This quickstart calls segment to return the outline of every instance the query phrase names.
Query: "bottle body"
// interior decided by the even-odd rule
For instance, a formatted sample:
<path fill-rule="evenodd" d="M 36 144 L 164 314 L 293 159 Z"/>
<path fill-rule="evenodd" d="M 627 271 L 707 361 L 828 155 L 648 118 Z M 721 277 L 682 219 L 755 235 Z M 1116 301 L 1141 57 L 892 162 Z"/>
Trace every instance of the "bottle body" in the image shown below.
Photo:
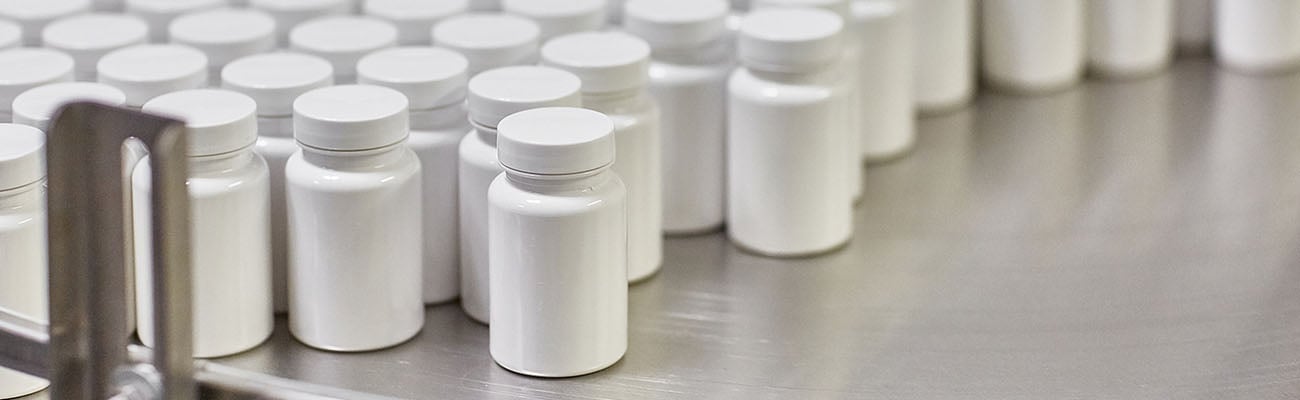
<path fill-rule="evenodd" d="M 504 368 L 530 376 L 561 377 L 581 375 L 606 368 L 621 359 L 627 348 L 627 250 L 625 210 L 626 190 L 616 174 L 606 169 L 576 187 L 543 188 L 513 180 L 503 172 L 490 186 L 491 278 L 491 313 L 490 348 L 493 359 Z"/>
<path fill-rule="evenodd" d="M 1173 0 L 1154 0 L 1142 1 L 1120 0 L 1088 0 L 1087 25 L 1088 68 L 1105 76 L 1120 77 L 1140 76 L 1154 73 L 1164 69 L 1171 62 L 1173 46 Z"/>
<path fill-rule="evenodd" d="M 829 251 L 846 243 L 851 236 L 852 211 L 846 184 L 847 174 L 839 157 L 845 144 L 836 111 L 837 96 L 833 80 L 813 79 L 779 82 L 771 80 L 746 68 L 735 70 L 729 81 L 728 126 L 728 236 L 740 246 L 756 253 L 774 256 L 804 256 Z"/>
<path fill-rule="evenodd" d="M 646 91 L 638 90 L 633 96 L 616 99 L 610 99 L 587 95 L 582 99 L 585 107 L 605 114 L 614 121 L 616 157 L 612 168 L 626 186 L 627 198 L 628 279 L 633 282 L 644 280 L 658 272 L 662 264 L 663 254 L 663 187 L 660 130 L 660 113 L 658 107 Z"/>
<path fill-rule="evenodd" d="M 1252 72 L 1275 72 L 1294 69 L 1300 62 L 1300 25 L 1295 21 L 1300 20 L 1300 0 L 1217 0 L 1215 4 L 1215 42 L 1214 51 L 1220 63 L 1234 69 Z"/>
<path fill-rule="evenodd" d="M 0 191 L 0 278 L 0 308 L 39 323 L 48 323 L 48 287 L 45 194 L 45 181 L 41 180 L 21 187 Z M 15 398 L 34 393 L 48 386 L 48 382 L 42 379 L 0 367 L 0 398 Z"/>
<path fill-rule="evenodd" d="M 285 188 L 285 166 L 290 156 L 297 152 L 298 146 L 292 137 L 292 117 L 284 117 L 259 117 L 259 131 L 260 135 L 254 148 L 255 152 L 264 159 L 268 167 L 270 187 L 270 216 L 271 236 L 273 308 L 278 313 L 288 312 L 288 242 Z"/>
<path fill-rule="evenodd" d="M 193 323 L 193 352 L 195 357 L 218 357 L 237 353 L 253 348 L 270 336 L 273 326 L 270 273 L 269 176 L 265 161 L 246 148 L 233 154 L 190 158 L 191 171 L 187 183 L 191 204 Z M 135 170 L 133 176 L 133 206 L 136 270 L 136 287 L 140 288 L 136 305 L 139 318 L 137 325 L 142 343 L 152 347 L 155 331 L 153 323 L 152 280 L 151 179 L 151 168 L 147 156 Z"/>
<path fill-rule="evenodd" d="M 458 184 L 459 188 L 460 272 L 462 307 L 469 316 L 478 321 L 489 323 L 489 310 L 488 195 L 488 189 L 494 179 L 504 171 L 498 160 L 494 138 L 495 132 L 487 133 L 479 132 L 481 128 L 477 127 L 462 139 L 459 147 Z"/>
<path fill-rule="evenodd" d="M 670 234 L 690 234 L 714 231 L 722 226 L 725 216 L 725 191 L 726 81 L 733 65 L 724 57 L 717 57 L 714 62 L 704 63 L 653 62 L 650 67 L 649 90 L 656 100 L 661 111 L 663 212 L 663 232 Z"/>
<path fill-rule="evenodd" d="M 420 160 L 422 169 L 423 243 L 423 295 L 425 304 L 442 303 L 456 299 L 460 294 L 460 281 L 458 183 L 458 157 L 460 142 L 470 128 L 464 115 L 463 105 L 456 105 L 459 116 L 452 126 L 441 127 L 413 128 L 407 144 Z"/>
<path fill-rule="evenodd" d="M 367 351 L 393 346 L 409 339 L 419 332 L 423 324 L 421 248 L 420 163 L 404 142 L 375 150 L 344 152 L 304 150 L 291 156 L 286 166 L 290 251 L 290 328 L 296 338 L 309 346 L 332 351 Z"/>
<path fill-rule="evenodd" d="M 913 62 L 913 46 L 911 12 L 908 2 L 892 0 L 867 0 L 855 2 L 853 6 L 854 16 L 858 21 L 862 37 L 864 60 L 862 67 L 861 98 L 863 108 L 862 121 L 862 158 L 868 162 L 887 160 L 904 153 L 913 147 L 915 140 L 915 110 L 912 98 Z"/>
<path fill-rule="evenodd" d="M 1045 92 L 1062 89 L 1077 84 L 1082 76 L 1084 51 L 1084 0 L 1042 0 L 1029 2 L 1013 0 L 986 0 L 982 3 L 982 54 L 984 76 L 987 81 L 1000 88 L 1024 92 Z"/>
<path fill-rule="evenodd" d="M 973 97 L 974 81 L 973 0 L 912 0 L 915 49 L 914 100 L 921 114 L 937 114 L 965 107 Z"/>

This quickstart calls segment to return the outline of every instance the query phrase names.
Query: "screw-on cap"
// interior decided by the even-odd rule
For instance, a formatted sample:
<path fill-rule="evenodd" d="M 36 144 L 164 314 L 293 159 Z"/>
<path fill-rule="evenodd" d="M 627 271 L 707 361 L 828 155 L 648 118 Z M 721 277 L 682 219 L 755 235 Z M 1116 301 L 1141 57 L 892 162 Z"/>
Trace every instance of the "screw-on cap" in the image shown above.
<path fill-rule="evenodd" d="M 498 14 L 467 14 L 446 19 L 433 29 L 433 39 L 436 46 L 443 47 L 456 51 L 466 57 L 469 63 L 469 72 L 471 76 L 480 72 L 495 68 L 513 65 L 535 64 L 540 41 L 538 25 L 530 20 L 515 16 Z"/>
<path fill-rule="evenodd" d="M 497 145 L 499 162 L 507 169 L 531 174 L 546 175 L 565 175 L 592 171 L 612 164 L 615 158 L 614 125 L 609 117 L 601 113 L 583 108 L 561 107 L 549 107 L 528 110 L 513 114 L 502 120 L 498 128 Z"/>
<path fill-rule="evenodd" d="M 227 0 L 125 0 L 125 8 L 128 13 L 141 17 L 148 24 L 150 40 L 157 43 L 168 42 L 168 27 L 173 20 L 182 15 L 215 8 L 221 7 L 227 4 Z"/>
<path fill-rule="evenodd" d="M 513 66 L 486 71 L 474 77 L 469 81 L 468 110 L 470 121 L 489 127 L 496 127 L 502 119 L 517 112 L 540 107 L 581 107 L 580 87 L 582 83 L 577 76 L 565 71 L 552 68 L 535 66 Z"/>
<path fill-rule="evenodd" d="M 819 68 L 833 63 L 841 54 L 841 34 L 844 24 L 841 18 L 835 14 L 824 10 L 803 8 L 770 8 L 751 12 L 745 19 L 741 26 L 738 57 L 745 66 L 763 70 L 795 72 Z"/>
<path fill-rule="evenodd" d="M 333 67 L 326 61 L 318 57 L 297 53 L 282 52 L 256 55 L 238 59 L 222 69 L 222 88 L 240 92 L 253 98 L 258 105 L 258 114 L 262 116 L 290 116 L 293 112 L 293 102 L 299 96 L 311 90 L 333 85 Z"/>
<path fill-rule="evenodd" d="M 171 92 L 204 87 L 207 81 L 207 59 L 202 52 L 187 46 L 177 45 L 138 45 L 114 51 L 101 58 L 98 64 L 98 81 L 121 89 L 126 95 L 126 105 L 138 108 L 155 97 Z"/>
<path fill-rule="evenodd" d="M 29 46 L 41 46 L 42 30 L 52 21 L 69 16 L 90 11 L 91 7 L 91 0 L 5 0 L 0 2 L 0 19 L 5 19 L 13 21 L 21 26 L 24 45 Z"/>
<path fill-rule="evenodd" d="M 23 36 L 21 27 L 15 23 L 4 20 L 0 20 L 0 49 L 6 49 L 20 46 L 22 43 Z"/>
<path fill-rule="evenodd" d="M 72 56 L 76 63 L 76 69 L 79 79 L 93 79 L 98 61 L 107 53 L 125 47 L 145 43 L 148 35 L 148 27 L 144 21 L 134 16 L 115 14 L 96 13 L 74 16 L 56 21 L 47 26 L 42 33 L 42 39 L 46 47 L 63 51 Z"/>
<path fill-rule="evenodd" d="M 31 126 L 6 123 L 0 123 L 0 191 L 21 187 L 42 180 L 45 175 L 45 136 L 43 132 Z"/>
<path fill-rule="evenodd" d="M 465 101 L 467 78 L 466 70 L 468 63 L 464 57 L 452 51 L 438 48 L 424 47 L 401 47 L 377 51 L 361 59 L 357 64 L 359 83 L 385 86 L 402 92 L 409 100 L 409 108 L 413 110 L 425 110 Z"/>
<path fill-rule="evenodd" d="M 282 47 L 288 45 L 290 32 L 299 24 L 312 19 L 332 15 L 346 15 L 351 11 L 352 1 L 348 0 L 249 0 L 249 7 L 265 11 L 274 18 L 276 23 L 277 41 Z"/>
<path fill-rule="evenodd" d="M 814 8 L 832 12 L 846 20 L 851 17 L 851 10 L 852 2 L 845 0 L 752 0 L 751 5 L 752 9 L 781 8 Z"/>
<path fill-rule="evenodd" d="M 196 89 L 168 93 L 152 99 L 141 108 L 144 112 L 178 119 L 185 122 L 189 156 L 207 156 L 227 153 L 248 147 L 255 144 L 257 137 L 256 105 L 252 98 L 236 92 L 217 89 Z"/>
<path fill-rule="evenodd" d="M 575 74 L 582 80 L 582 93 L 604 93 L 635 89 L 643 86 L 648 78 L 650 48 L 646 42 L 634 36 L 618 32 L 582 32 L 563 36 L 552 40 L 542 47 L 541 53 L 543 64 L 565 70 Z"/>
<path fill-rule="evenodd" d="M 168 28 L 172 42 L 193 47 L 203 52 L 208 57 L 209 67 L 217 69 L 241 57 L 267 52 L 275 47 L 275 21 L 264 12 L 248 9 L 217 9 L 185 15 L 175 19 Z"/>
<path fill-rule="evenodd" d="M 505 12 L 521 16 L 532 20 L 539 25 L 542 42 L 561 35 L 571 33 L 598 30 L 606 24 L 606 7 L 605 0 L 502 0 L 502 7 Z"/>
<path fill-rule="evenodd" d="M 50 119 L 59 108 L 74 101 L 92 101 L 108 105 L 119 106 L 125 104 L 125 94 L 118 89 L 104 84 L 89 82 L 63 82 L 44 85 L 26 91 L 17 96 L 13 101 L 13 119 L 15 123 L 24 124 L 46 131 Z"/>
<path fill-rule="evenodd" d="M 409 135 L 408 104 L 406 97 L 399 92 L 388 88 L 370 85 L 342 85 L 312 90 L 297 98 L 294 103 L 294 138 L 303 145 L 320 149 L 338 151 L 354 151 L 381 148 L 402 142 Z"/>
<path fill-rule="evenodd" d="M 654 49 L 678 49 L 700 46 L 718 40 L 726 34 L 726 20 L 729 10 L 729 4 L 724 0 L 631 0 L 624 7 L 625 14 L 623 24 L 626 31 L 643 39 Z"/>
<path fill-rule="evenodd" d="M 367 15 L 385 20 L 395 25 L 398 31 L 398 44 L 403 45 L 428 45 L 432 42 L 430 33 L 435 23 L 446 18 L 466 12 L 468 8 L 468 0 L 370 0 L 365 2 L 363 12 Z"/>
<path fill-rule="evenodd" d="M 342 83 L 355 79 L 357 62 L 365 55 L 380 49 L 396 45 L 397 31 L 392 25 L 379 19 L 364 17 L 339 16 L 322 18 L 306 22 L 293 29 L 290 35 L 291 47 L 295 50 L 319 56 L 327 60 L 333 65 L 336 79 Z"/>
<path fill-rule="evenodd" d="M 0 51 L 0 110 L 10 110 L 15 97 L 23 92 L 35 87 L 51 83 L 71 81 L 73 77 L 73 59 L 67 55 L 54 50 L 22 47 Z"/>

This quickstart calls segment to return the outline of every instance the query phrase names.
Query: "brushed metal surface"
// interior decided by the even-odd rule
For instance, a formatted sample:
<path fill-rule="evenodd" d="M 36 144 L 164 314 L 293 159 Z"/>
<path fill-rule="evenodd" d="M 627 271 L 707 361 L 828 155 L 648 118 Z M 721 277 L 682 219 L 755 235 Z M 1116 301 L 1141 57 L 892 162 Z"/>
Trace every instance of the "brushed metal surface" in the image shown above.
<path fill-rule="evenodd" d="M 217 362 L 296 379 L 411 399 L 849 399 L 1042 399 L 1046 398 L 1277 399 L 1300 397 L 1300 76 L 1249 77 L 1220 72 L 1208 61 L 1180 61 L 1165 75 L 1125 82 L 1091 82 L 1070 91 L 1036 98 L 983 93 L 972 109 L 920 121 L 920 144 L 912 156 L 865 170 L 865 198 L 856 215 L 857 235 L 846 249 L 820 258 L 775 261 L 740 252 L 719 234 L 667 241 L 664 271 L 631 289 L 630 352 L 609 370 L 574 379 L 535 379 L 512 374 L 493 364 L 487 351 L 487 328 L 465 317 L 456 303 L 428 308 L 426 329 L 411 342 L 378 353 L 340 354 L 315 351 L 293 341 L 282 319 L 273 338 L 261 348 Z"/>

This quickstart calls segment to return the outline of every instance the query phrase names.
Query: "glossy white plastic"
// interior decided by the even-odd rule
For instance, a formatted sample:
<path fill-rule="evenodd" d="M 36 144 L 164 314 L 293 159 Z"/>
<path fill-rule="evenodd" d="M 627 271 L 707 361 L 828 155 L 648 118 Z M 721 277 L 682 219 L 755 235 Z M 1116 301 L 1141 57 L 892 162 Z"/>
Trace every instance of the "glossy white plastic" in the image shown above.
<path fill-rule="evenodd" d="M 271 187 L 271 222 L 274 305 L 276 312 L 288 312 L 288 247 L 285 190 L 285 166 L 288 160 L 299 148 L 293 137 L 293 101 L 304 92 L 333 85 L 333 71 L 329 62 L 314 56 L 288 52 L 280 52 L 246 57 L 232 62 L 222 70 L 222 88 L 243 93 L 253 98 L 258 104 L 259 137 L 254 150 L 266 160 L 269 168 Z"/>
<path fill-rule="evenodd" d="M 1250 72 L 1273 73 L 1293 70 L 1300 66 L 1300 22 L 1300 0 L 1216 0 L 1214 50 L 1219 63 L 1233 69 Z"/>
<path fill-rule="evenodd" d="M 909 151 L 916 143 L 915 108 L 913 97 L 913 41 L 911 0 L 859 0 L 852 3 L 853 17 L 859 26 L 864 54 L 861 79 L 862 122 L 862 159 L 869 163 L 890 160 Z"/>
<path fill-rule="evenodd" d="M 1076 85 L 1082 77 L 1085 50 L 1084 39 L 1084 0 L 1045 0 L 1031 1 L 1009 0 L 982 0 L 981 44 L 984 79 L 997 87 L 1022 92 L 1048 92 Z"/>
<path fill-rule="evenodd" d="M 186 120 L 190 173 L 187 184 L 191 205 L 193 300 L 193 353 L 195 357 L 218 357 L 237 353 L 253 348 L 270 336 L 273 326 L 271 295 L 269 217 L 269 177 L 265 162 L 251 150 L 256 138 L 255 102 L 250 98 L 235 92 L 213 89 L 176 91 L 158 97 L 143 105 L 144 112 Z M 136 288 L 152 288 L 152 251 L 150 215 L 151 169 L 147 156 L 133 172 Z M 137 325 L 141 342 L 147 346 L 154 346 L 152 290 L 137 290 Z"/>
<path fill-rule="evenodd" d="M 824 252 L 846 244 L 852 233 L 852 212 L 843 149 L 845 145 L 840 112 L 844 88 L 839 85 L 838 36 L 842 34 L 842 24 L 836 15 L 821 10 L 784 9 L 754 11 L 745 19 L 740 40 L 740 59 L 744 65 L 731 75 L 728 85 L 728 235 L 735 244 L 756 253 L 773 256 L 803 256 Z"/>
<path fill-rule="evenodd" d="M 12 122 L 12 106 L 16 97 L 29 89 L 51 83 L 72 81 L 74 62 L 72 58 L 58 51 L 46 49 L 21 47 L 0 51 L 0 123 Z"/>
<path fill-rule="evenodd" d="M 369 16 L 381 19 L 393 24 L 398 30 L 398 44 L 403 46 L 426 45 L 431 44 L 431 32 L 436 23 L 444 19 L 464 13 L 469 9 L 469 0 L 368 0 L 363 3 L 363 13 Z"/>
<path fill-rule="evenodd" d="M 1087 56 L 1089 69 L 1105 77 L 1119 78 L 1145 76 L 1165 69 L 1171 61 L 1173 52 L 1173 23 L 1174 17 L 1173 0 L 1087 0 Z"/>
<path fill-rule="evenodd" d="M 43 85 L 26 91 L 17 96 L 13 101 L 13 122 L 26 125 L 45 131 L 52 116 L 62 106 L 75 101 L 92 101 L 107 105 L 120 106 L 125 105 L 125 93 L 115 88 L 104 84 L 89 82 L 63 82 Z"/>
<path fill-rule="evenodd" d="M 148 26 L 143 20 L 133 16 L 117 14 L 94 13 L 61 19 L 50 24 L 40 33 L 45 47 L 62 51 L 72 56 L 76 63 L 75 76 L 78 81 L 96 81 L 97 62 L 109 52 L 130 46 L 145 43 L 148 37 Z"/>
<path fill-rule="evenodd" d="M 0 278 L 0 308 L 37 323 L 48 323 L 48 313 L 45 191 L 44 134 L 35 128 L 23 125 L 0 123 Z M 39 391 L 49 384 L 44 380 L 0 367 L 0 398 L 16 398 Z"/>
<path fill-rule="evenodd" d="M 514 66 L 490 70 L 473 77 L 468 83 L 468 97 L 469 117 L 473 130 L 461 140 L 458 150 L 459 157 L 458 174 L 460 219 L 461 305 L 468 315 L 478 321 L 488 324 L 489 314 L 488 187 L 503 170 L 497 158 L 497 125 L 503 118 L 514 113 L 540 107 L 572 107 L 581 105 L 580 89 L 582 81 L 576 76 L 562 70 L 533 66 Z"/>
<path fill-rule="evenodd" d="M 274 18 L 276 23 L 276 34 L 278 46 L 283 47 L 289 47 L 289 33 L 298 25 L 309 20 L 332 15 L 345 15 L 350 13 L 353 5 L 350 0 L 248 0 L 249 7 L 266 12 Z"/>
<path fill-rule="evenodd" d="M 208 58 L 209 83 L 214 86 L 219 84 L 221 71 L 224 66 L 237 59 L 270 51 L 275 47 L 275 21 L 264 12 L 248 9 L 231 9 L 227 8 L 187 14 L 173 20 L 169 27 L 169 36 L 172 43 L 190 46 L 203 52 Z"/>
<path fill-rule="evenodd" d="M 490 349 L 493 359 L 504 368 L 527 376 L 564 377 L 581 375 L 604 369 L 621 359 L 627 348 L 628 304 L 626 222 L 624 218 L 626 191 L 610 165 L 615 155 L 612 121 L 596 111 L 573 108 L 542 108 L 517 113 L 500 122 L 500 159 L 506 170 L 490 186 L 491 310 Z"/>
<path fill-rule="evenodd" d="M 454 300 L 460 295 L 460 283 L 458 183 L 458 150 L 461 140 L 470 130 L 465 104 L 467 77 L 467 60 L 462 56 L 449 50 L 426 47 L 400 47 L 372 53 L 361 60 L 357 66 L 360 83 L 385 86 L 402 92 L 409 99 L 411 132 L 407 144 L 420 160 L 422 168 L 423 260 L 424 300 L 427 305 Z"/>
<path fill-rule="evenodd" d="M 317 56 L 327 60 L 333 65 L 335 82 L 339 84 L 356 83 L 356 63 L 367 54 L 381 49 L 396 46 L 397 30 L 393 25 L 377 18 L 365 17 L 338 16 L 317 19 L 302 23 L 290 32 L 290 43 L 293 50 Z"/>
<path fill-rule="evenodd" d="M 911 0 L 913 15 L 914 38 L 916 45 L 914 54 L 915 82 L 914 100 L 920 113 L 924 115 L 940 114 L 965 107 L 974 96 L 975 82 L 975 55 L 974 0 Z"/>
<path fill-rule="evenodd" d="M 97 69 L 98 81 L 120 89 L 126 94 L 126 105 L 133 107 L 140 107 L 151 99 L 164 94 L 184 90 L 201 88 L 207 86 L 207 57 L 201 52 L 191 47 L 179 45 L 138 45 L 113 51 L 100 59 Z"/>
<path fill-rule="evenodd" d="M 23 33 L 20 25 L 6 20 L 0 20 L 0 50 L 22 46 Z"/>
<path fill-rule="evenodd" d="M 606 24 L 606 7 L 605 0 L 502 0 L 501 5 L 505 12 L 527 18 L 537 23 L 540 29 L 540 39 L 543 44 L 550 39 L 567 34 L 598 30 Z"/>
<path fill-rule="evenodd" d="M 1213 39 L 1214 25 L 1214 7 L 1213 0 L 1177 0 L 1174 6 L 1176 14 L 1175 29 L 1175 42 L 1179 52 L 1185 54 L 1199 55 L 1209 53 Z"/>
<path fill-rule="evenodd" d="M 302 150 L 289 159 L 286 169 L 290 248 L 290 330 L 299 341 L 316 348 L 335 351 L 368 351 L 397 345 L 416 335 L 423 326 L 421 247 L 421 176 L 419 160 L 405 144 L 409 125 L 406 97 L 391 89 L 367 85 L 345 85 L 312 90 L 294 101 L 294 131 Z"/>
<path fill-rule="evenodd" d="M 24 46 L 40 46 L 42 42 L 42 32 L 49 23 L 70 16 L 91 11 L 91 0 L 5 0 L 0 3 L 0 18 L 12 21 L 21 26 Z"/>
<path fill-rule="evenodd" d="M 169 26 L 173 20 L 183 15 L 228 6 L 227 0 L 125 0 L 125 9 L 127 13 L 140 17 L 148 24 L 150 41 L 154 43 L 165 43 L 169 41 Z M 239 29 L 231 25 L 230 30 Z"/>
<path fill-rule="evenodd" d="M 465 56 L 470 64 L 468 72 L 471 77 L 489 69 L 515 65 L 529 65 L 537 63 L 540 29 L 536 23 L 528 19 L 511 15 L 497 14 L 468 14 L 450 18 L 437 25 L 432 32 L 435 45 L 453 50 Z"/>

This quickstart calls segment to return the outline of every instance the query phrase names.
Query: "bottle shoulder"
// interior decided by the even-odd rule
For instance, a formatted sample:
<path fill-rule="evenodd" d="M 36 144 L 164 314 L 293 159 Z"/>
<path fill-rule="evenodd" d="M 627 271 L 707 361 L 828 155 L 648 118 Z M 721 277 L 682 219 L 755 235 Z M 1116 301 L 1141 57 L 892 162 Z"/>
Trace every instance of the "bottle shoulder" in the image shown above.
<path fill-rule="evenodd" d="M 261 155 L 250 152 L 226 159 L 206 160 L 191 160 L 189 164 L 190 169 L 186 184 L 191 197 L 205 197 L 219 194 L 263 190 L 269 189 L 269 166 Z M 146 190 L 151 189 L 151 167 L 149 163 L 150 158 L 146 156 L 137 166 L 131 175 L 133 184 L 137 189 Z"/>
<path fill-rule="evenodd" d="M 518 215 L 545 216 L 560 216 L 590 213 L 611 208 L 622 208 L 625 201 L 626 188 L 620 178 L 611 171 L 606 171 L 597 183 L 579 188 L 556 190 L 541 190 L 525 187 L 507 177 L 505 173 L 498 175 L 489 187 L 489 201 L 493 206 Z"/>
<path fill-rule="evenodd" d="M 730 75 L 728 82 L 728 92 L 731 97 L 752 102 L 767 103 L 790 103 L 803 104 L 830 101 L 835 95 L 835 87 L 815 79 L 783 81 L 777 81 L 764 78 L 745 68 L 739 68 Z"/>
<path fill-rule="evenodd" d="M 471 130 L 468 134 L 464 135 L 461 140 L 458 151 L 461 162 L 468 165 L 478 167 L 499 169 L 499 163 L 497 159 L 497 150 L 495 146 L 487 142 L 475 131 Z"/>
<path fill-rule="evenodd" d="M 457 143 L 472 129 L 466 119 L 466 123 L 453 127 L 441 129 L 424 129 L 420 130 L 412 129 L 408 137 L 407 145 L 412 148 L 434 147 L 444 145 L 447 143 Z"/>
<path fill-rule="evenodd" d="M 418 180 L 420 173 L 420 161 L 409 148 L 401 148 L 398 155 L 380 163 L 350 166 L 343 168 L 319 165 L 309 162 L 302 151 L 293 154 L 288 160 L 285 167 L 286 179 L 291 185 L 309 187 L 323 191 L 354 191 L 405 185 Z"/>
<path fill-rule="evenodd" d="M 649 67 L 649 75 L 651 86 L 682 86 L 702 84 L 713 82 L 724 81 L 734 68 L 734 65 L 728 62 L 723 62 L 708 64 L 682 64 L 666 62 L 652 62 Z"/>

